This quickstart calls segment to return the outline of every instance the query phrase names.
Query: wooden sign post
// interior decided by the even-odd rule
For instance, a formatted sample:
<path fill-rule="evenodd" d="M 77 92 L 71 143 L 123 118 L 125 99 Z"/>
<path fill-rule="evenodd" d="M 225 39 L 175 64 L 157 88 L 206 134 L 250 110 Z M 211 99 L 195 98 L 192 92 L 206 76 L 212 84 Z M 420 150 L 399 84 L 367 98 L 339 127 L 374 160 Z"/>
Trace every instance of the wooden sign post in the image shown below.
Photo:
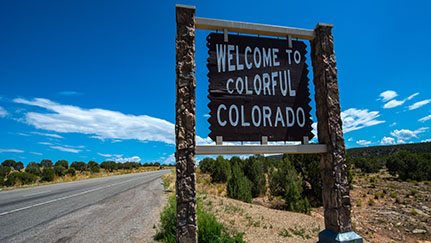
<path fill-rule="evenodd" d="M 195 7 L 180 5 L 176 5 L 177 34 L 176 39 L 176 124 L 175 128 L 176 140 L 176 192 L 177 206 L 176 225 L 177 229 L 176 238 L 177 242 L 197 242 L 196 193 L 195 154 L 309 153 L 320 153 L 325 224 L 325 230 L 319 233 L 319 242 L 363 242 L 362 238 L 353 232 L 350 213 L 351 209 L 344 142 L 340 112 L 337 73 L 331 25 L 318 24 L 314 30 L 310 30 L 201 18 L 195 17 Z M 216 141 L 216 145 L 196 146 L 195 111 L 195 28 L 220 31 L 225 34 L 210 34 L 209 39 L 210 56 L 208 65 L 210 81 L 210 110 L 211 138 Z M 318 144 L 308 144 L 308 139 L 312 137 L 308 101 L 307 73 L 305 61 L 305 49 L 300 42 L 292 41 L 292 37 L 311 41 L 311 55 L 314 77 L 316 109 L 318 124 Z M 261 141 L 262 145 L 246 146 L 231 146 L 222 145 L 223 141 Z M 257 37 L 229 36 L 228 32 L 284 37 L 284 41 Z M 268 145 L 267 141 L 302 141 L 303 145 Z M 262 56 L 259 64 L 258 51 Z M 296 55 L 295 48 L 299 51 Z M 252 56 L 247 56 L 255 51 Z"/>

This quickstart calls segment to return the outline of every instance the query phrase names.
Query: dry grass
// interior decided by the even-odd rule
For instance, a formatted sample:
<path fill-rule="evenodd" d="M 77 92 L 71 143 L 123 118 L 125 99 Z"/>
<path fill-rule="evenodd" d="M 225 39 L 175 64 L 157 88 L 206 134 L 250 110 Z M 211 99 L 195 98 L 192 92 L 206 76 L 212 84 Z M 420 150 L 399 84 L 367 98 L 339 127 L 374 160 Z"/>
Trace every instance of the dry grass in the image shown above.
<path fill-rule="evenodd" d="M 43 185 L 55 184 L 58 183 L 76 181 L 89 179 L 93 178 L 97 178 L 111 176 L 127 174 L 144 172 L 155 171 L 159 170 L 159 167 L 143 167 L 129 170 L 121 169 L 116 171 L 110 172 L 105 170 L 101 168 L 99 173 L 92 173 L 88 171 L 80 172 L 77 171 L 75 176 L 68 175 L 62 176 L 64 177 L 59 177 L 55 176 L 54 180 L 50 182 L 41 182 L 37 181 L 36 183 L 29 185 L 22 185 L 18 184 L 12 187 L 2 187 L 1 189 L 6 191 L 15 189 L 20 188 L 25 188 Z M 166 167 L 165 165 L 164 169 L 168 169 L 173 167 Z"/>

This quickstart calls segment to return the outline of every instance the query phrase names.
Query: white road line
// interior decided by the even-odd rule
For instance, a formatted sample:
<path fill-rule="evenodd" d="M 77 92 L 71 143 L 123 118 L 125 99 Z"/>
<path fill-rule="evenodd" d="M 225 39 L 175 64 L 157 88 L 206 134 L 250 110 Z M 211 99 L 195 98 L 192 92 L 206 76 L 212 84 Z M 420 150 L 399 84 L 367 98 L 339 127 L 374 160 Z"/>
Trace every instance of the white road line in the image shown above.
<path fill-rule="evenodd" d="M 60 198 L 54 199 L 44 202 L 28 206 L 22 208 L 16 209 L 9 211 L 1 213 L 0 212 L 0 216 L 3 216 L 8 214 L 13 213 L 31 208 L 47 204 L 58 201 L 70 198 L 99 190 L 101 190 L 109 187 L 118 185 L 126 183 L 132 181 L 140 179 L 143 179 L 141 178 L 136 178 L 134 179 L 133 179 L 121 182 L 116 184 L 112 184 L 105 186 L 89 190 L 74 194 L 66 196 Z"/>
<path fill-rule="evenodd" d="M 22 197 L 26 197 L 35 195 L 42 194 L 46 192 L 50 192 L 52 190 L 47 190 L 43 191 L 34 193 L 27 194 L 25 195 L 20 196 Z"/>

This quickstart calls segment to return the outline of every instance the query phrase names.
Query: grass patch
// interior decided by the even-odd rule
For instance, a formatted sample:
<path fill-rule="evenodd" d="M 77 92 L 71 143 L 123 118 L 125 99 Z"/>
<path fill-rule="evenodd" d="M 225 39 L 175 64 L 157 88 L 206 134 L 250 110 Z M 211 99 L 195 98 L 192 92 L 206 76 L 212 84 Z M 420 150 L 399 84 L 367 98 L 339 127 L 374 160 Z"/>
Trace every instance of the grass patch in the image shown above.
<path fill-rule="evenodd" d="M 203 210 L 202 209 L 202 200 L 198 198 L 197 206 L 198 234 L 198 242 L 222 242 L 231 243 L 244 242 L 243 237 L 244 233 L 235 232 L 231 233 L 221 224 L 217 222 L 215 216 Z M 165 243 L 176 242 L 176 199 L 174 195 L 169 197 L 168 203 L 163 210 L 161 214 L 161 225 L 154 237 L 155 240 L 160 240 Z"/>

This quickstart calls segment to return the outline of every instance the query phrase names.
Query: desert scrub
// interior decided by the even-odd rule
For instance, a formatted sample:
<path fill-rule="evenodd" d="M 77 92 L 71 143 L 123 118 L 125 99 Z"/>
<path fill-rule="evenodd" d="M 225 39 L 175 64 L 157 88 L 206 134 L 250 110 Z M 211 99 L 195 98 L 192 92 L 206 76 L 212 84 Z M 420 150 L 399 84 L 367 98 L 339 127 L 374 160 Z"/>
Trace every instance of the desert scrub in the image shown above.
<path fill-rule="evenodd" d="M 280 232 L 279 233 L 280 236 L 285 237 L 292 237 L 292 236 L 288 230 L 286 229 L 285 229 Z"/>
<path fill-rule="evenodd" d="M 198 242 L 223 242 L 230 243 L 243 242 L 243 233 L 233 232 L 235 233 L 229 233 L 223 225 L 217 222 L 215 216 L 203 210 L 202 209 L 202 200 L 198 197 L 197 206 L 198 234 Z M 161 214 L 161 225 L 154 237 L 155 240 L 160 240 L 167 243 L 176 242 L 176 200 L 175 195 L 169 197 L 168 202 Z"/>
<path fill-rule="evenodd" d="M 369 199 L 368 204 L 370 206 L 374 206 L 375 205 L 375 201 L 373 199 Z"/>
<path fill-rule="evenodd" d="M 356 204 L 357 207 L 361 207 L 362 205 L 362 204 L 361 200 L 358 200 Z"/>

